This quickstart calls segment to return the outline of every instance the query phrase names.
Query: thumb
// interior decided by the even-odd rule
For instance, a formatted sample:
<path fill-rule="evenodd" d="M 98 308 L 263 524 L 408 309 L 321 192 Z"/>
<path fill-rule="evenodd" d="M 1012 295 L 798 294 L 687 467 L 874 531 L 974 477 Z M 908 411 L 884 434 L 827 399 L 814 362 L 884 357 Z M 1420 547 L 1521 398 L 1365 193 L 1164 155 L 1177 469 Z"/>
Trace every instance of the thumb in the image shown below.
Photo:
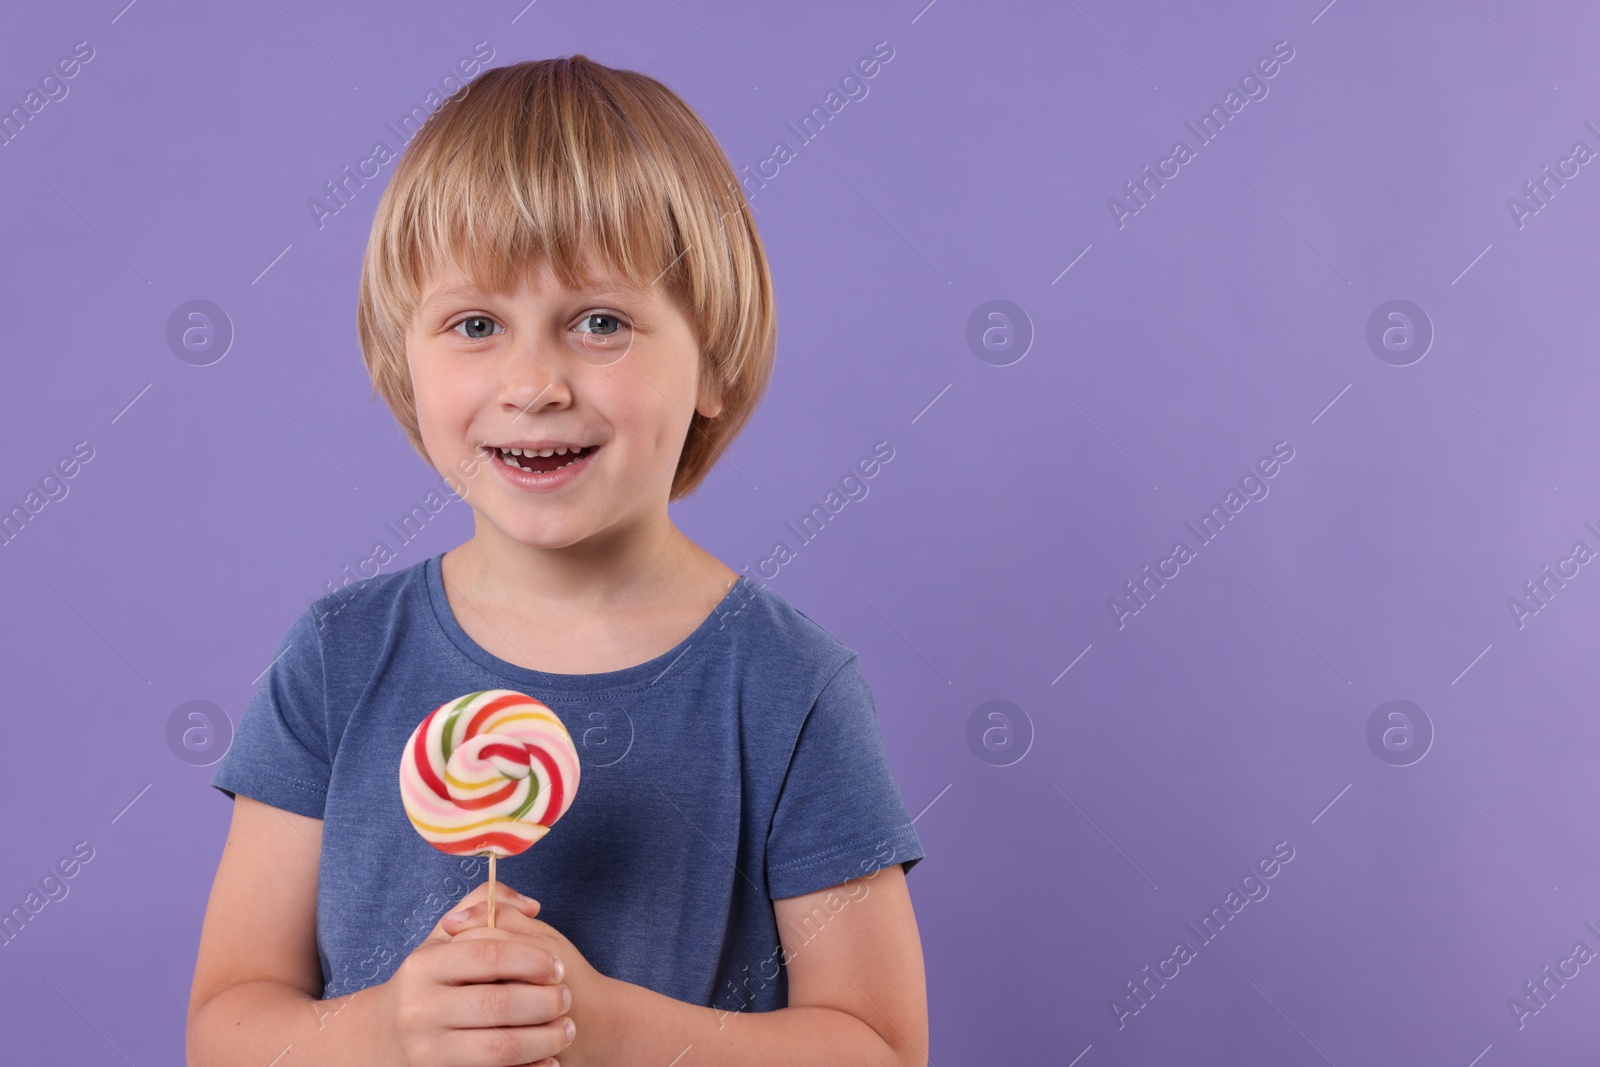
<path fill-rule="evenodd" d="M 484 883 L 473 889 L 441 917 L 429 939 L 449 940 L 466 928 L 487 924 L 488 883 Z M 541 906 L 538 901 L 518 893 L 503 882 L 498 882 L 495 887 L 495 907 L 501 910 L 512 908 L 529 918 L 536 918 Z"/>

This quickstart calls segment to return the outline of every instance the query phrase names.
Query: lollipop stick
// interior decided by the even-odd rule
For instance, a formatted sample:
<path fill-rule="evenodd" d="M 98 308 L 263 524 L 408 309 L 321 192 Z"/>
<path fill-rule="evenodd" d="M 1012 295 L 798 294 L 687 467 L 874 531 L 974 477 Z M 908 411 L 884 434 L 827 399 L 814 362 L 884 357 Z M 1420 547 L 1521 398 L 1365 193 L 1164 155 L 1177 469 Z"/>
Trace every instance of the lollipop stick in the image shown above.
<path fill-rule="evenodd" d="M 487 913 L 487 928 L 495 928 L 495 898 L 496 876 L 496 854 L 491 852 L 489 856 L 489 893 Z"/>

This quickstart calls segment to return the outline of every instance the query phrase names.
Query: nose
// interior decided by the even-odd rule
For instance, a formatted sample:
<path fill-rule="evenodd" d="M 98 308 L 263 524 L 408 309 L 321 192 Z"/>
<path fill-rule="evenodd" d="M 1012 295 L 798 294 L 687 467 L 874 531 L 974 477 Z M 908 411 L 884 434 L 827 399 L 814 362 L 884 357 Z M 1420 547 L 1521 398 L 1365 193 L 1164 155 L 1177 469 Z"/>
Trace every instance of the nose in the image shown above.
<path fill-rule="evenodd" d="M 504 409 L 511 413 L 514 420 L 548 409 L 558 409 L 569 406 L 573 400 L 565 354 L 558 344 L 543 338 L 533 337 L 505 347 L 499 377 L 499 401 Z"/>

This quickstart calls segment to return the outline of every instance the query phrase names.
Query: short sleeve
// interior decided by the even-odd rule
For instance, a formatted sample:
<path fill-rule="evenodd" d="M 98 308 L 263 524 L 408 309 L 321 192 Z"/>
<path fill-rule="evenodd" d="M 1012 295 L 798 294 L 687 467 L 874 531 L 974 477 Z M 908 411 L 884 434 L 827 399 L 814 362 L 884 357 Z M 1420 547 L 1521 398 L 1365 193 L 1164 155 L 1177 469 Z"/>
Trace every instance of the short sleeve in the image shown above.
<path fill-rule="evenodd" d="M 278 647 L 276 656 L 262 677 L 210 784 L 231 797 L 240 793 L 270 805 L 313 818 L 322 818 L 330 774 L 327 740 L 325 678 L 322 645 L 314 610 L 308 610 L 293 623 Z"/>
<path fill-rule="evenodd" d="M 778 800 L 767 842 L 767 878 L 770 898 L 781 899 L 831 887 L 895 863 L 904 863 L 907 874 L 924 854 L 889 766 L 871 692 L 862 674 L 858 657 L 852 655 L 823 688 L 800 730 Z"/>

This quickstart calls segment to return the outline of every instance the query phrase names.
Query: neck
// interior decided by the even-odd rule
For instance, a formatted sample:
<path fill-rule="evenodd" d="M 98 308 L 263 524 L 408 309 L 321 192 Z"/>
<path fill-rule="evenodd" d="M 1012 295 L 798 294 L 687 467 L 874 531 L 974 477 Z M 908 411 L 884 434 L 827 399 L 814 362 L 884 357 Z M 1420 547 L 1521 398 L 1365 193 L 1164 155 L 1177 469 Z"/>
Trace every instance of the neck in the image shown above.
<path fill-rule="evenodd" d="M 518 543 L 480 515 L 475 516 L 475 536 L 445 556 L 448 581 L 465 586 L 466 597 L 488 603 L 513 603 L 547 618 L 648 605 L 691 563 L 692 544 L 662 511 L 656 518 L 606 530 L 579 543 L 554 550 Z"/>

